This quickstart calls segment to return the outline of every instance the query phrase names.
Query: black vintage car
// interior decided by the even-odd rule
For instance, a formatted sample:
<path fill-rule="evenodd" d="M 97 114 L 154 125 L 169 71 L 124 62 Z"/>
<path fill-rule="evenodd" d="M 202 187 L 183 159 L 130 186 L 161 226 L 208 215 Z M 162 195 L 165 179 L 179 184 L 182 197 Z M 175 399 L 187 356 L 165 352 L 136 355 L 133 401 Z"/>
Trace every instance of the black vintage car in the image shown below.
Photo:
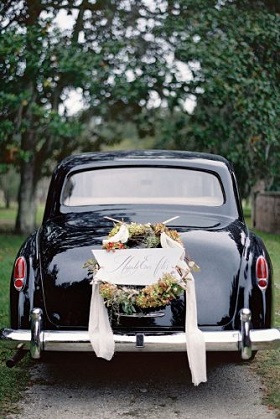
<path fill-rule="evenodd" d="M 11 280 L 10 305 L 11 326 L 1 331 L 1 338 L 12 348 L 29 349 L 33 358 L 40 358 L 43 351 L 92 351 L 88 333 L 93 274 L 84 267 L 85 262 L 92 257 L 92 249 L 101 249 L 103 240 L 107 238 L 115 223 L 134 223 L 142 225 L 156 225 L 168 220 L 168 228 L 178 232 L 185 248 L 187 258 L 195 261 L 200 268 L 194 275 L 196 282 L 197 324 L 203 335 L 207 351 L 239 351 L 241 359 L 250 359 L 257 350 L 280 347 L 280 331 L 273 327 L 273 289 L 272 268 L 268 253 L 261 239 L 248 230 L 244 220 L 234 171 L 227 160 L 219 156 L 207 154 L 175 151 L 146 151 L 88 153 L 67 157 L 56 168 L 51 181 L 42 224 L 23 244 L 15 260 Z M 186 295 L 182 293 L 159 308 L 114 315 L 108 306 L 109 317 L 116 351 L 186 351 L 185 327 Z M 11 367 L 16 361 L 16 357 L 8 362 Z"/>

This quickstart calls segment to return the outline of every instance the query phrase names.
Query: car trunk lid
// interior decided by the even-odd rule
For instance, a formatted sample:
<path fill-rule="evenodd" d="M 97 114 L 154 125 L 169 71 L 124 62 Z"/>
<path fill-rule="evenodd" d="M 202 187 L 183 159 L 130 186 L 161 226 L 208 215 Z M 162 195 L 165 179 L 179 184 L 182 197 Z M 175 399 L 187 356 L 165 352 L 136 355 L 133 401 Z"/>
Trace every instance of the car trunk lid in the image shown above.
<path fill-rule="evenodd" d="M 48 319 L 55 327 L 78 328 L 87 328 L 88 324 L 91 293 L 90 275 L 87 270 L 83 267 L 85 262 L 92 257 L 92 248 L 101 248 L 102 241 L 108 234 L 112 227 L 112 221 L 103 218 L 109 212 L 107 208 L 102 211 L 80 215 L 73 214 L 45 223 L 40 234 L 41 260 L 41 276 L 43 284 L 45 306 Z M 200 214 L 193 215 L 181 212 L 177 224 L 171 226 L 179 231 L 184 242 L 187 254 L 200 266 L 200 271 L 194 273 L 196 288 L 198 315 L 198 323 L 200 327 L 225 327 L 232 319 L 235 312 L 238 287 L 238 280 L 245 236 L 243 223 L 211 215 Z M 161 310 L 145 316 L 133 316 L 112 318 L 113 327 L 117 330 L 129 329 L 142 330 L 153 330 L 183 329 L 185 322 L 185 298 L 184 293 L 180 298 L 174 300 L 172 304 Z M 132 209 L 131 214 L 125 213 L 125 221 L 150 222 L 159 222 L 172 217 L 171 211 L 141 211 L 136 211 Z M 113 214 L 112 218 L 122 219 L 121 210 Z"/>

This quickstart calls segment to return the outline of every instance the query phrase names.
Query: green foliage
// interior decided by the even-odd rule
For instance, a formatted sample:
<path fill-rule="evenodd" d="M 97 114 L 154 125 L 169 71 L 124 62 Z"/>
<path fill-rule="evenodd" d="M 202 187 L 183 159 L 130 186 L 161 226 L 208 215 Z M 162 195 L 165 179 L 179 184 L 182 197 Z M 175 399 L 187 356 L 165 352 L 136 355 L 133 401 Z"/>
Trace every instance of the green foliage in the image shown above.
<path fill-rule="evenodd" d="M 58 108 L 62 102 L 62 94 L 65 87 L 65 82 L 59 83 L 59 71 L 54 58 L 59 52 L 62 47 L 59 43 L 58 32 L 48 32 L 48 22 L 38 18 L 32 25 L 28 25 L 28 16 L 24 16 L 26 23 L 21 27 L 10 24 L 1 30 L 0 45 L 1 56 L 0 63 L 1 86 L 0 97 L 0 144 L 3 151 L 14 145 L 19 151 L 13 163 L 20 165 L 22 161 L 33 161 L 38 179 L 42 176 L 46 163 L 56 150 L 60 150 L 66 141 L 73 141 L 79 133 L 81 128 L 77 121 L 60 113 Z M 63 67 L 60 74 L 63 74 Z"/>
<path fill-rule="evenodd" d="M 123 127 L 132 124 L 138 129 L 138 139 L 156 137 L 156 147 L 214 152 L 226 156 L 235 163 L 244 197 L 248 195 L 252 186 L 262 179 L 267 190 L 279 190 L 280 180 L 278 167 L 279 155 L 280 72 L 279 7 L 276 2 L 235 0 L 219 2 L 212 0 L 181 0 L 167 2 L 160 0 L 151 3 L 144 0 L 93 2 L 75 0 L 59 2 L 55 0 L 18 1 L 11 0 L 0 4 L 0 146 L 4 153 L 0 158 L 1 172 L 5 169 L 7 150 L 13 145 L 17 150 L 11 163 L 20 168 L 21 176 L 20 196 L 22 200 L 34 199 L 37 183 L 42 176 L 51 172 L 56 161 L 76 151 L 92 151 L 115 145 L 125 138 Z M 72 92 L 79 93 L 85 107 L 78 113 L 66 106 L 67 99 Z M 62 29 L 54 19 L 67 11 L 67 17 L 74 25 L 68 29 Z M 195 111 L 190 116 L 186 111 L 186 100 L 196 101 Z M 19 205 L 19 209 L 30 207 L 30 205 Z"/>
<path fill-rule="evenodd" d="M 23 212 L 25 208 L 31 208 L 38 182 L 41 177 L 52 170 L 54 162 L 79 149 L 98 150 L 105 144 L 121 140 L 120 135 L 112 135 L 114 123 L 133 122 L 140 125 L 143 120 L 142 114 L 147 108 L 152 91 L 157 92 L 158 98 L 165 98 L 174 87 L 172 80 L 174 79 L 172 65 L 168 63 L 164 44 L 152 34 L 153 22 L 153 13 L 145 1 L 117 2 L 113 1 L 92 3 L 84 0 L 58 2 L 54 0 L 40 1 L 25 0 L 20 3 L 16 0 L 12 0 L 7 3 L 0 3 L 0 74 L 1 79 L 0 100 L 0 145 L 4 153 L 0 163 L 6 164 L 6 152 L 12 144 L 18 151 L 10 163 L 19 166 L 21 174 L 19 212 L 17 223 L 18 230 L 26 232 L 34 228 L 34 218 Z M 69 95 L 73 91 L 80 93 L 86 109 L 81 115 L 72 115 L 65 103 Z M 54 20 L 66 9 L 73 28 L 62 30 Z M 84 130 L 84 126 L 94 121 L 112 128 L 109 138 L 98 128 Z"/>
<path fill-rule="evenodd" d="M 276 3 L 261 1 L 227 1 L 219 3 L 211 0 L 196 2 L 189 0 L 182 0 L 175 4 L 167 19 L 166 38 L 173 34 L 176 59 L 188 64 L 193 77 L 188 86 L 188 91 L 196 97 L 197 105 L 189 123 L 188 132 L 183 141 L 182 138 L 175 139 L 173 146 L 180 148 L 192 148 L 221 154 L 233 161 L 236 165 L 238 176 L 242 182 L 244 196 L 248 195 L 252 186 L 262 179 L 267 190 L 280 188 L 278 164 L 280 156 L 279 130 L 280 102 L 280 40 L 279 35 L 280 15 Z M 177 33 L 172 32 L 175 25 Z"/>

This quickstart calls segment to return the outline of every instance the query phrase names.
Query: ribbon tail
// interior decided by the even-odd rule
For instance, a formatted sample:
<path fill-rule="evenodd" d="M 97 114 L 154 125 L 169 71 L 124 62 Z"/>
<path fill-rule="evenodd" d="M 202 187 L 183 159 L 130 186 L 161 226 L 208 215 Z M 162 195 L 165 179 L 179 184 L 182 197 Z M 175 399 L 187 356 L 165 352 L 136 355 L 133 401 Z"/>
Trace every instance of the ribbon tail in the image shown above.
<path fill-rule="evenodd" d="M 89 323 L 88 328 L 89 338 L 94 351 L 97 357 L 103 358 L 107 360 L 111 360 L 114 354 L 115 344 L 113 334 L 109 320 L 107 310 L 104 304 L 104 301 L 99 292 L 99 285 L 93 281 L 92 288 L 92 293 L 90 307 Z"/>
<path fill-rule="evenodd" d="M 191 273 L 188 274 L 189 277 L 186 290 L 186 295 L 187 299 L 186 306 L 186 341 L 187 353 L 192 379 L 193 384 L 197 386 L 202 382 L 207 382 L 206 365 L 206 349 L 204 337 L 202 332 L 198 329 L 197 322 L 197 310 L 196 303 L 195 286 L 194 279 Z"/>

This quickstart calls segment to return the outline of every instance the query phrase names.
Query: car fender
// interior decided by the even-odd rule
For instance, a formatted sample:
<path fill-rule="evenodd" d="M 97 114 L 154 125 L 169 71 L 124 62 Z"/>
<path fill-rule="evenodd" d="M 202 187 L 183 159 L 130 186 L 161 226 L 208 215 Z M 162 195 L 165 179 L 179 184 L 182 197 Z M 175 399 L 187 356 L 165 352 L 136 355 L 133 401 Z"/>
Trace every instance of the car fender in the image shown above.
<path fill-rule="evenodd" d="M 38 305 L 41 293 L 41 287 L 38 273 L 39 271 L 38 257 L 36 249 L 37 236 L 37 232 L 35 232 L 29 237 L 28 237 L 21 247 L 15 259 L 12 272 L 10 284 L 10 319 L 11 327 L 15 329 L 25 329 L 30 327 L 30 313 L 34 306 Z M 25 285 L 21 291 L 17 291 L 14 286 L 14 268 L 17 258 L 21 256 L 25 257 L 26 263 L 26 270 Z"/>
<path fill-rule="evenodd" d="M 238 310 L 245 307 L 250 308 L 252 315 L 251 321 L 253 329 L 268 328 L 272 327 L 273 319 L 273 304 L 272 297 L 273 279 L 272 266 L 270 258 L 263 242 L 255 233 L 249 232 L 246 241 L 240 272 L 238 306 Z M 264 256 L 268 265 L 268 284 L 266 289 L 260 289 L 258 286 L 256 276 L 256 263 L 259 256 Z M 239 328 L 239 316 L 237 316 L 235 327 Z"/>

